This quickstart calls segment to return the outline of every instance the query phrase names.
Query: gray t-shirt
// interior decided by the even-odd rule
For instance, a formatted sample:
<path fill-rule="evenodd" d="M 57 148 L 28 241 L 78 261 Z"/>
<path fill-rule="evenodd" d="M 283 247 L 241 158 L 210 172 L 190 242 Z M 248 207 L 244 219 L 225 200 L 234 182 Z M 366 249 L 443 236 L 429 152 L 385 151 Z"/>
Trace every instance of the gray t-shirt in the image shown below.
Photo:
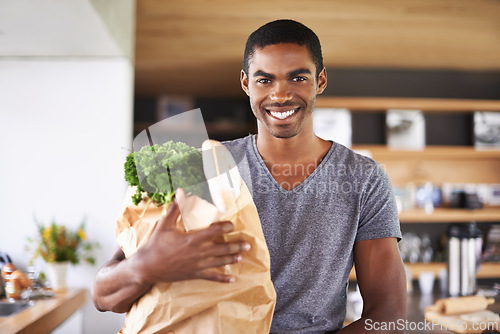
<path fill-rule="evenodd" d="M 346 312 L 346 294 L 348 277 L 353 264 L 353 248 L 355 243 L 363 240 L 390 237 L 401 238 L 398 216 L 391 185 L 388 176 L 378 163 L 335 142 L 319 165 L 306 180 L 290 191 L 286 191 L 275 181 L 257 150 L 255 135 L 223 143 L 234 156 L 241 174 L 252 193 L 259 215 L 271 258 L 271 277 L 277 293 L 277 301 L 270 333 L 323 333 L 334 332 L 342 328 Z M 312 166 L 302 166 L 302 168 L 315 168 Z"/>

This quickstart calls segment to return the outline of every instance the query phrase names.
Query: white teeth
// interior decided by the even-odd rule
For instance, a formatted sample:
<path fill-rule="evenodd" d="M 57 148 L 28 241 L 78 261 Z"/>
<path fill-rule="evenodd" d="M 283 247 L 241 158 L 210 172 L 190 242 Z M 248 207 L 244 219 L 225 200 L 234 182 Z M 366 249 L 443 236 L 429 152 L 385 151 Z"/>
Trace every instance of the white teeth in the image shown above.
<path fill-rule="evenodd" d="M 298 109 L 294 109 L 284 112 L 280 112 L 268 111 L 272 114 L 271 115 L 279 119 L 284 119 L 290 116 L 296 112 L 297 110 Z"/>

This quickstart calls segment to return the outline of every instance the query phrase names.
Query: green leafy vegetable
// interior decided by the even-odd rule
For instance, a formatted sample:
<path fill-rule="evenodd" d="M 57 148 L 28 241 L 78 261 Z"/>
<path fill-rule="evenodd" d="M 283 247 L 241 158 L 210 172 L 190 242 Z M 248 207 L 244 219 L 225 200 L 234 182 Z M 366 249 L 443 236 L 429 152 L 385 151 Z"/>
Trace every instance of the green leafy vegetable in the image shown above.
<path fill-rule="evenodd" d="M 201 197 L 207 196 L 207 189 L 206 180 L 204 175 L 203 168 L 202 154 L 199 150 L 184 143 L 170 141 L 161 145 L 145 146 L 138 151 L 130 153 L 127 157 L 124 165 L 125 173 L 125 180 L 132 186 L 137 186 L 137 191 L 132 197 L 134 204 L 138 205 L 142 199 L 142 192 L 147 192 L 150 202 L 155 201 L 158 206 L 171 203 L 174 198 L 176 188 L 182 188 Z"/>

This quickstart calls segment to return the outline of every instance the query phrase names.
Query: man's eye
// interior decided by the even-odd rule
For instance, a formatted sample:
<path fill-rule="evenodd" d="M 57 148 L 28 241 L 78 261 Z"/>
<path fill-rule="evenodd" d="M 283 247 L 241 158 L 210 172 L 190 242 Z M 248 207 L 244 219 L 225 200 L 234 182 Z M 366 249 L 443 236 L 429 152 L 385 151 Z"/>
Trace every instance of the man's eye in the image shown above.
<path fill-rule="evenodd" d="M 262 78 L 264 79 L 259 79 L 258 78 L 257 83 L 263 84 L 267 84 L 271 82 L 269 79 Z"/>
<path fill-rule="evenodd" d="M 294 77 L 292 80 L 296 82 L 300 82 L 308 80 L 307 79 L 307 78 L 300 76 L 298 77 Z"/>

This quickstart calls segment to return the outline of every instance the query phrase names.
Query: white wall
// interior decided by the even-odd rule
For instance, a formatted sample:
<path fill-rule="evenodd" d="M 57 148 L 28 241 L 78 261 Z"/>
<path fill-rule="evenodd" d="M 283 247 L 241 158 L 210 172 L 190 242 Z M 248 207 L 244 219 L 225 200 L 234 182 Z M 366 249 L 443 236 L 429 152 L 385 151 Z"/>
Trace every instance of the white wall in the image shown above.
<path fill-rule="evenodd" d="M 132 126 L 134 13 L 135 0 L 0 0 L 0 249 L 7 251 L 18 267 L 25 270 L 30 255 L 25 253 L 26 237 L 35 233 L 34 215 L 47 224 L 52 219 L 71 227 L 77 227 L 83 217 L 87 217 L 86 228 L 89 239 L 100 242 L 102 247 L 97 254 L 97 266 L 82 265 L 70 268 L 68 282 L 70 286 L 85 287 L 90 292 L 96 272 L 116 249 L 115 228 L 118 210 L 124 195 L 123 164 L 127 151 L 121 147 L 131 147 Z M 89 296 L 82 312 L 84 334 L 114 333 L 122 327 L 125 316 L 95 311 Z"/>
<path fill-rule="evenodd" d="M 83 216 L 87 216 L 86 227 L 88 238 L 101 244 L 97 266 L 82 265 L 70 268 L 68 282 L 70 286 L 83 287 L 91 290 L 94 277 L 97 271 L 116 249 L 115 232 L 116 219 L 126 186 L 123 177 L 123 164 L 132 140 L 132 103 L 133 69 L 127 58 L 91 59 L 84 60 L 66 58 L 53 60 L 0 60 L 0 249 L 7 251 L 13 258 L 14 263 L 22 269 L 26 269 L 28 258 L 24 251 L 27 236 L 35 233 L 34 215 L 47 224 L 52 218 L 71 227 L 77 227 Z M 90 295 L 83 310 L 84 333 L 113 333 L 120 329 L 124 320 L 123 315 L 100 313 L 91 305 Z"/>

